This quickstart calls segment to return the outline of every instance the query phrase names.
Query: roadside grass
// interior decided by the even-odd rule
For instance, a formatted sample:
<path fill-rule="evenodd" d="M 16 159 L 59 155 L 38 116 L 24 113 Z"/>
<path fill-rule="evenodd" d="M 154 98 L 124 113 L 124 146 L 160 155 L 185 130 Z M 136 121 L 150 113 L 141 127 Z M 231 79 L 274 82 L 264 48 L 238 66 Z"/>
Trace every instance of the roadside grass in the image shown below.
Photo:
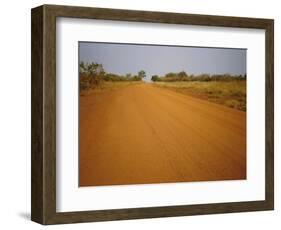
<path fill-rule="evenodd" d="M 204 82 L 200 81 L 184 82 L 158 82 L 152 83 L 156 86 L 169 89 L 174 91 L 192 96 L 203 99 L 220 104 L 236 109 L 243 111 L 246 111 L 246 80 L 240 80 L 238 81 L 216 81 Z"/>
<path fill-rule="evenodd" d="M 100 85 L 95 85 L 90 88 L 86 90 L 80 90 L 80 96 L 85 96 L 94 93 L 102 93 L 100 92 L 115 90 L 132 85 L 142 84 L 144 82 L 142 81 L 118 81 L 114 82 L 108 81 L 104 81 L 99 84 Z"/>

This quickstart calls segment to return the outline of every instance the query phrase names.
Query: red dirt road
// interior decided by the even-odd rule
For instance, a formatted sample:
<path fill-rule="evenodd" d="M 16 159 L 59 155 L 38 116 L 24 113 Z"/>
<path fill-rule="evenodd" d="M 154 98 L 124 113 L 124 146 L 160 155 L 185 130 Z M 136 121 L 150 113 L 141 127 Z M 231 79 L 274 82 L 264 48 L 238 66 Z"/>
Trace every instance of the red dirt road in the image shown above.
<path fill-rule="evenodd" d="M 122 87 L 118 89 L 95 92 L 85 96 L 80 96 L 80 129 L 79 182 L 80 186 L 130 184 L 197 181 L 246 179 L 246 113 L 185 95 L 166 89 L 159 88 L 150 84 L 138 84 Z"/>

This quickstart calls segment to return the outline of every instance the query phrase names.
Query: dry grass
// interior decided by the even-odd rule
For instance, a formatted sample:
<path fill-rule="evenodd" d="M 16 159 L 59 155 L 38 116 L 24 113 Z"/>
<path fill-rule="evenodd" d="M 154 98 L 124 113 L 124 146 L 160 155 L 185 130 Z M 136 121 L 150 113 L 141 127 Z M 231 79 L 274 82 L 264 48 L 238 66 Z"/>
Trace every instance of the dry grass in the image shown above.
<path fill-rule="evenodd" d="M 115 90 L 120 88 L 125 87 L 132 85 L 141 84 L 144 82 L 140 81 L 123 81 L 111 82 L 103 81 L 105 82 L 101 82 L 100 84 L 93 87 L 89 89 L 85 90 L 80 90 L 80 96 L 85 96 L 94 93 L 98 93 L 110 90 Z"/>
<path fill-rule="evenodd" d="M 153 84 L 159 87 L 162 87 L 176 91 L 185 94 L 204 99 L 233 108 L 244 111 L 246 111 L 246 83 L 245 79 L 240 81 L 233 81 L 227 82 L 221 81 L 201 82 L 197 81 L 191 82 L 157 82 Z"/>

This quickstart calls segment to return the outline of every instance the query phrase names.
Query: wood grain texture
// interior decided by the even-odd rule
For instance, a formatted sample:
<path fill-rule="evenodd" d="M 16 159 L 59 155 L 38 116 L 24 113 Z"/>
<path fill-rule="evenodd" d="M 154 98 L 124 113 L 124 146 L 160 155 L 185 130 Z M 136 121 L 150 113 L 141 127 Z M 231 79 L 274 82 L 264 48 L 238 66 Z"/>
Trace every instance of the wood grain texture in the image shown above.
<path fill-rule="evenodd" d="M 32 151 L 31 158 L 31 219 L 39 223 L 43 223 L 43 209 L 44 205 L 43 200 L 43 135 L 43 7 L 39 7 L 32 11 L 32 23 L 31 27 L 32 39 L 31 43 L 32 43 L 31 49 L 32 55 L 31 64 L 32 62 L 31 85 L 32 83 L 31 90 L 32 90 L 31 95 L 32 104 L 31 109 L 31 125 L 32 135 L 31 142 L 32 140 L 31 151 Z"/>
<path fill-rule="evenodd" d="M 43 224 L 53 224 L 100 221 L 164 217 L 205 214 L 225 213 L 264 210 L 272 210 L 274 206 L 274 95 L 274 84 L 273 69 L 274 61 L 273 20 L 267 19 L 246 18 L 202 15 L 122 10 L 95 8 L 66 6 L 45 5 L 32 9 L 32 123 L 32 190 L 31 220 Z M 137 22 L 181 24 L 194 25 L 248 28 L 265 29 L 266 33 L 266 154 L 266 201 L 258 201 L 211 204 L 158 207 L 92 211 L 56 213 L 56 206 L 56 17 L 66 17 L 111 20 L 117 20 Z"/>
<path fill-rule="evenodd" d="M 266 74 L 265 72 L 266 78 L 266 119 L 266 135 L 265 139 L 266 145 L 265 155 L 266 159 L 266 176 L 265 174 L 266 182 L 266 200 L 273 210 L 274 208 L 274 22 L 273 20 L 268 23 L 266 30 Z"/>

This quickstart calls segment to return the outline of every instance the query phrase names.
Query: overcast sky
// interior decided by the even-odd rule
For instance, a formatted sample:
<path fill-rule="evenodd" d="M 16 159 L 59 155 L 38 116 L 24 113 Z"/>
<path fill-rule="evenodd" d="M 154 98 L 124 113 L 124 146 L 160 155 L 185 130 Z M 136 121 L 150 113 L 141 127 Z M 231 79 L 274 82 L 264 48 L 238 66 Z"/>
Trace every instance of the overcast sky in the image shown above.
<path fill-rule="evenodd" d="M 96 62 L 102 64 L 104 68 L 107 72 L 125 75 L 127 73 L 137 74 L 138 71 L 145 70 L 147 75 L 147 80 L 149 80 L 153 74 L 161 76 L 169 72 L 176 72 L 185 71 L 189 74 L 195 74 L 195 75 L 203 73 L 214 74 L 222 74 L 226 73 L 233 74 L 242 75 L 246 74 L 246 49 L 240 49 L 213 48 L 195 47 L 168 46 L 150 45 L 120 44 L 112 43 L 79 42 L 79 61 L 90 62 Z"/>

